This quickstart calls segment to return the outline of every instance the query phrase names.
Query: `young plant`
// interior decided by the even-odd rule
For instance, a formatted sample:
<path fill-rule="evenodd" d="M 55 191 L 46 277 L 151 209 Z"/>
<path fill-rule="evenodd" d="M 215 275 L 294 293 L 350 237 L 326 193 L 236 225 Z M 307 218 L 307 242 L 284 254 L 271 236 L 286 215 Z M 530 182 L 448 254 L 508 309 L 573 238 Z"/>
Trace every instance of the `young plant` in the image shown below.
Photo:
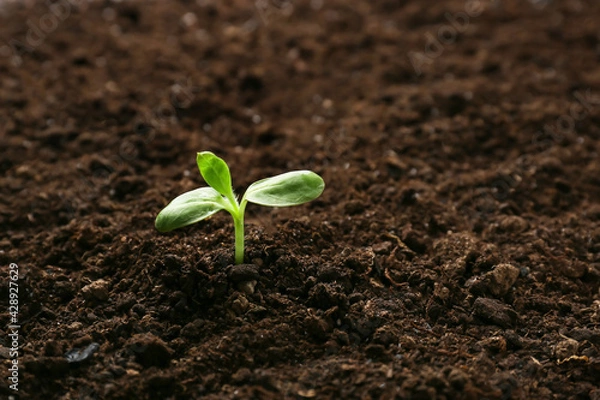
<path fill-rule="evenodd" d="M 177 197 L 166 206 L 158 215 L 155 222 L 156 227 L 160 232 L 165 232 L 189 225 L 205 219 L 221 210 L 229 212 L 233 218 L 235 237 L 235 264 L 243 264 L 244 254 L 244 215 L 246 206 L 248 202 L 270 207 L 284 207 L 297 205 L 311 201 L 320 196 L 324 189 L 324 182 L 322 178 L 312 171 L 302 170 L 289 172 L 257 181 L 250 185 L 239 202 L 233 192 L 229 168 L 225 161 L 210 152 L 206 151 L 197 153 L 197 162 L 201 175 L 210 187 L 203 187 L 185 193 Z"/>

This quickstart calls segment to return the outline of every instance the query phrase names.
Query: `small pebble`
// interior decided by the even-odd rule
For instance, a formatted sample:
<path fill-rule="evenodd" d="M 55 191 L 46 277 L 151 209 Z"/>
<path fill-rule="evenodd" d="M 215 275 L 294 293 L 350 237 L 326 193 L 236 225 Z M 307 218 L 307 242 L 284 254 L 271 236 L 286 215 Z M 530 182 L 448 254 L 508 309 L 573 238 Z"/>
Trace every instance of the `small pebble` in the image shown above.
<path fill-rule="evenodd" d="M 89 284 L 82 288 L 82 294 L 85 300 L 90 301 L 99 301 L 103 302 L 108 300 L 109 296 L 109 292 L 108 290 L 109 286 L 109 282 L 102 279 L 100 279 Z"/>
<path fill-rule="evenodd" d="M 66 360 L 70 363 L 77 363 L 82 362 L 86 360 L 90 357 L 99 349 L 100 345 L 94 342 L 90 344 L 86 347 L 82 349 L 75 348 L 67 352 L 65 355 Z"/>
<path fill-rule="evenodd" d="M 518 319 L 518 314 L 507 305 L 495 299 L 483 298 L 479 298 L 474 301 L 473 310 L 474 315 L 482 319 L 505 328 L 510 327 L 515 325 Z"/>

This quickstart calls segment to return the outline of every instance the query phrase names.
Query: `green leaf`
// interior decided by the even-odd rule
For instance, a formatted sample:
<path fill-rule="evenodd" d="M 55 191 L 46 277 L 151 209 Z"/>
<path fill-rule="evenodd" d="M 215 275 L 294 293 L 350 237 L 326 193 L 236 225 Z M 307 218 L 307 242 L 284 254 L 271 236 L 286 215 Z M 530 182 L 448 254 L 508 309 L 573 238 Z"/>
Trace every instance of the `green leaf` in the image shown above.
<path fill-rule="evenodd" d="M 305 170 L 293 171 L 257 181 L 248 188 L 243 198 L 249 202 L 265 206 L 282 207 L 297 205 L 313 200 L 321 195 L 325 185 L 323 180 L 320 176 L 313 172 Z"/>
<path fill-rule="evenodd" d="M 233 196 L 231 177 L 229 168 L 223 159 L 220 158 L 211 152 L 206 151 L 204 152 L 197 153 L 197 164 L 202 176 L 207 183 L 219 193 L 229 198 Z"/>
<path fill-rule="evenodd" d="M 223 202 L 223 198 L 217 191 L 210 187 L 203 187 L 185 193 L 177 197 L 168 204 L 158 215 L 155 221 L 156 228 L 161 232 L 166 232 L 195 223 L 208 217 L 225 208 Z"/>

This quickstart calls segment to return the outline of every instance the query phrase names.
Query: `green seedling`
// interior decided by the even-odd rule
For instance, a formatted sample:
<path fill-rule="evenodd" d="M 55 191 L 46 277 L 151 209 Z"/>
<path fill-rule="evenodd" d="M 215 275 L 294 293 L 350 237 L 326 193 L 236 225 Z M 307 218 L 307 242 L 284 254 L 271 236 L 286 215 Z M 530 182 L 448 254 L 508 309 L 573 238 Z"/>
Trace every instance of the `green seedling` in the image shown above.
<path fill-rule="evenodd" d="M 221 210 L 229 212 L 233 218 L 235 237 L 235 264 L 243 264 L 244 254 L 244 215 L 246 206 L 248 202 L 270 207 L 284 207 L 298 205 L 311 201 L 320 196 L 324 189 L 324 180 L 314 172 L 306 170 L 293 171 L 260 180 L 250 185 L 239 203 L 233 191 L 229 167 L 225 161 L 210 152 L 206 151 L 197 153 L 197 162 L 201 175 L 210 187 L 202 187 L 185 193 L 177 197 L 166 206 L 158 215 L 155 222 L 156 228 L 163 233 L 195 223 L 207 218 Z"/>

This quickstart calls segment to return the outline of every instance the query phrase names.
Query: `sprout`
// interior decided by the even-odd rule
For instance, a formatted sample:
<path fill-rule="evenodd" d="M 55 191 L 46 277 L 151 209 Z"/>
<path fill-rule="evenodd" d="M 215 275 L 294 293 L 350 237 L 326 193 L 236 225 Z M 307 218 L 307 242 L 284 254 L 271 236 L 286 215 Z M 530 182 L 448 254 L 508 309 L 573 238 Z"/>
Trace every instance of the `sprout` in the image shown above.
<path fill-rule="evenodd" d="M 239 203 L 233 192 L 229 167 L 222 159 L 210 152 L 206 151 L 197 154 L 197 162 L 201 175 L 209 186 L 196 189 L 185 193 L 177 197 L 166 206 L 158 215 L 155 222 L 156 228 L 163 233 L 195 223 L 207 218 L 221 210 L 225 210 L 230 213 L 234 221 L 235 243 L 235 264 L 243 264 L 244 254 L 244 215 L 246 206 L 248 202 L 271 207 L 284 207 L 302 204 L 315 199 L 320 196 L 324 189 L 324 180 L 314 172 L 306 170 L 292 171 L 257 181 L 250 185 Z"/>

